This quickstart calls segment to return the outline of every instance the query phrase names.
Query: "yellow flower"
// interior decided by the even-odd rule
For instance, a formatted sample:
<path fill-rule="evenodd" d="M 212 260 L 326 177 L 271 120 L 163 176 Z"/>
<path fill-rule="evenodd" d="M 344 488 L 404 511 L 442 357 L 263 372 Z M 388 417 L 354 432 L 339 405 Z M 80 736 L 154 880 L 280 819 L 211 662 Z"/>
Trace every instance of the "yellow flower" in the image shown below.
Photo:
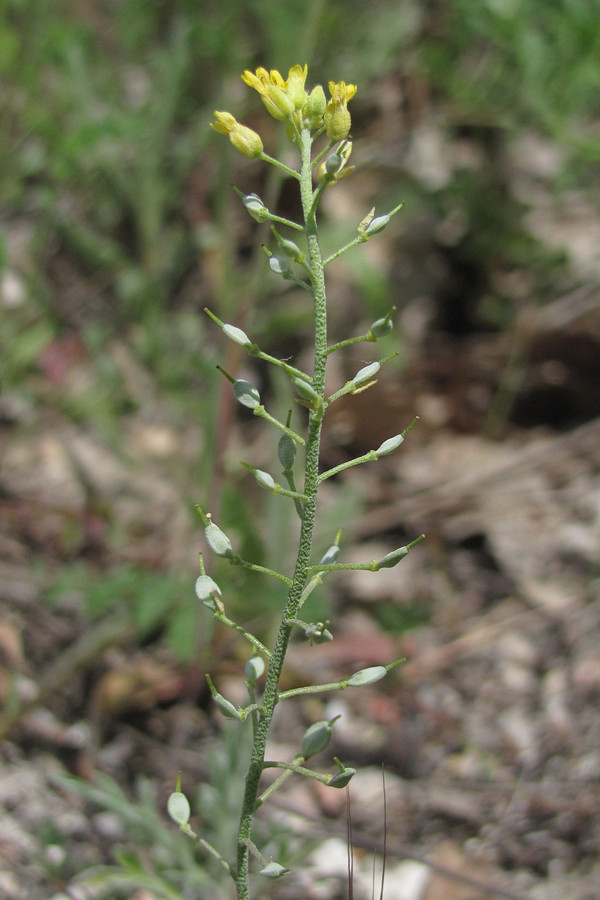
<path fill-rule="evenodd" d="M 348 101 L 354 96 L 357 90 L 356 85 L 346 83 L 342 81 L 338 83 L 329 82 L 329 89 L 331 96 L 324 114 L 324 120 L 327 136 L 334 140 L 341 140 L 348 136 L 351 125 L 351 118 L 347 106 Z"/>
<path fill-rule="evenodd" d="M 217 122 L 211 123 L 211 127 L 220 134 L 228 134 L 233 146 L 244 155 L 250 158 L 255 158 L 260 157 L 263 152 L 263 145 L 260 136 L 253 130 L 237 122 L 234 116 L 227 112 L 221 111 L 215 111 L 214 114 Z"/>
<path fill-rule="evenodd" d="M 304 86 L 307 73 L 307 66 L 294 65 L 289 71 L 288 78 L 285 82 L 282 76 L 277 70 L 268 71 L 261 67 L 257 68 L 255 74 L 246 69 L 242 76 L 243 81 L 259 93 L 268 112 L 275 118 L 281 121 L 289 119 L 296 109 L 300 109 L 304 104 L 306 97 Z"/>

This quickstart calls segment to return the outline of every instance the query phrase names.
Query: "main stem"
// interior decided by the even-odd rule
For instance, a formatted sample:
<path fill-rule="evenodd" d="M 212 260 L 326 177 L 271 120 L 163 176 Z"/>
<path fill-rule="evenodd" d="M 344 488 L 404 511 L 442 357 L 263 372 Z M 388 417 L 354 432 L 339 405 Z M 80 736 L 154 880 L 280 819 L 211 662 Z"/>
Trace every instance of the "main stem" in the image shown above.
<path fill-rule="evenodd" d="M 305 452 L 305 501 L 295 570 L 269 665 L 260 717 L 245 783 L 245 788 L 238 832 L 237 868 L 236 883 L 238 900 L 249 900 L 249 852 L 248 847 L 264 763 L 266 744 L 278 696 L 280 679 L 291 632 L 288 621 L 296 617 L 310 562 L 317 503 L 319 450 L 323 410 L 322 406 L 310 413 Z M 323 400 L 327 357 L 327 323 L 325 286 L 323 264 L 318 238 L 315 212 L 311 210 L 313 199 L 310 131 L 304 128 L 300 134 L 301 171 L 300 188 L 310 264 L 314 278 L 315 330 L 315 347 L 313 385 Z"/>

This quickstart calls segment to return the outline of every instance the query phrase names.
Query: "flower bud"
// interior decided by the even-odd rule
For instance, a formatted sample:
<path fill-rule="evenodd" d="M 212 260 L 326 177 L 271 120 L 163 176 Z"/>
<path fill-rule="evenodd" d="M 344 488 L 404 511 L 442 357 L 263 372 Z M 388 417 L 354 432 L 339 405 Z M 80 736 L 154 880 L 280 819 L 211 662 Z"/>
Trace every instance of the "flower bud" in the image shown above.
<path fill-rule="evenodd" d="M 375 683 L 384 677 L 385 677 L 387 671 L 385 667 L 381 666 L 373 666 L 358 671 L 351 676 L 347 681 L 349 686 L 363 686 Z"/>
<path fill-rule="evenodd" d="M 245 673 L 247 681 L 253 684 L 264 674 L 265 668 L 265 663 L 261 656 L 257 655 L 254 655 L 248 659 L 245 665 Z"/>
<path fill-rule="evenodd" d="M 231 541 L 217 525 L 210 521 L 205 528 L 205 534 L 206 540 L 210 548 L 218 556 L 228 558 L 233 557 L 233 551 Z"/>
<path fill-rule="evenodd" d="M 329 87 L 331 98 L 327 105 L 324 115 L 324 120 L 327 136 L 333 140 L 342 140 L 348 136 L 351 125 L 351 118 L 347 106 L 348 101 L 355 95 L 357 89 L 355 85 L 346 83 L 342 81 L 338 83 L 329 82 Z"/>
<path fill-rule="evenodd" d="M 307 124 L 311 129 L 318 127 L 322 124 L 323 117 L 327 104 L 325 93 L 321 85 L 317 85 L 309 94 L 303 110 L 304 117 Z"/>
<path fill-rule="evenodd" d="M 251 409 L 255 409 L 260 403 L 260 395 L 257 389 L 250 382 L 240 379 L 233 382 L 233 391 L 236 398 L 241 404 Z"/>
<path fill-rule="evenodd" d="M 190 805 L 185 795 L 181 791 L 176 791 L 170 794 L 167 803 L 167 810 L 170 817 L 174 822 L 181 826 L 188 823 L 190 816 Z"/>
<path fill-rule="evenodd" d="M 404 441 L 404 434 L 399 434 L 384 441 L 376 451 L 375 451 L 378 457 L 390 454 L 398 448 Z"/>
<path fill-rule="evenodd" d="M 258 133 L 247 127 L 240 124 L 236 129 L 231 131 L 229 135 L 230 142 L 240 153 L 249 158 L 259 158 L 263 152 L 263 143 Z"/>
<path fill-rule="evenodd" d="M 278 443 L 278 457 L 284 471 L 290 471 L 294 463 L 296 454 L 296 446 L 295 442 L 290 435 L 284 433 L 281 437 Z"/>
<path fill-rule="evenodd" d="M 316 623 L 310 623 L 305 629 L 305 636 L 312 642 L 310 643 L 319 644 L 329 642 L 333 640 L 333 636 L 326 626 L 329 623 L 320 622 Z"/>

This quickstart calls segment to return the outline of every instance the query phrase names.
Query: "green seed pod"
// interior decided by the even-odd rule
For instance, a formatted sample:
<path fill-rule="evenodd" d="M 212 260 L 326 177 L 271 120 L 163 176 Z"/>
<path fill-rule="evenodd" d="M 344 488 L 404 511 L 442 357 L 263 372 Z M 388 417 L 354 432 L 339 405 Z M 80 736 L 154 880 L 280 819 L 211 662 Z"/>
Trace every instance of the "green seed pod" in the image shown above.
<path fill-rule="evenodd" d="M 315 405 L 319 405 L 321 401 L 321 397 L 313 387 L 306 381 L 296 376 L 292 376 L 291 380 L 299 396 Z"/>
<path fill-rule="evenodd" d="M 350 768 L 342 767 L 339 772 L 331 777 L 327 783 L 328 786 L 340 789 L 346 787 L 352 778 L 356 773 L 356 769 Z"/>
<path fill-rule="evenodd" d="M 370 338 L 376 340 L 379 338 L 383 337 L 391 332 L 393 326 L 390 313 L 388 316 L 376 320 L 371 326 L 369 332 Z"/>
<path fill-rule="evenodd" d="M 241 404 L 251 409 L 255 409 L 260 403 L 260 396 L 258 390 L 249 382 L 240 379 L 235 381 L 233 384 L 233 391 L 236 398 Z"/>
<path fill-rule="evenodd" d="M 222 330 L 228 337 L 237 343 L 245 347 L 251 347 L 252 343 L 243 330 L 235 326 L 228 324 L 224 324 Z"/>
<path fill-rule="evenodd" d="M 368 365 L 360 369 L 358 373 L 353 377 L 352 382 L 357 386 L 370 380 L 373 376 L 379 372 L 381 366 L 379 362 L 373 362 Z"/>
<path fill-rule="evenodd" d="M 170 818 L 180 826 L 188 823 L 191 811 L 189 803 L 185 795 L 181 791 L 176 791 L 170 794 L 167 803 L 167 810 Z"/>
<path fill-rule="evenodd" d="M 215 598 L 221 596 L 221 591 L 217 584 L 208 576 L 204 574 L 198 577 L 195 584 L 195 591 L 196 595 L 201 602 L 209 608 L 215 610 Z"/>
<path fill-rule="evenodd" d="M 272 491 L 275 489 L 276 485 L 275 481 L 269 473 L 262 470 L 255 469 L 253 473 L 255 477 L 258 484 L 262 487 L 268 490 Z"/>
<path fill-rule="evenodd" d="M 221 557 L 230 558 L 233 556 L 233 552 L 231 543 L 229 539 L 224 533 L 216 524 L 209 522 L 205 529 L 205 535 L 208 545 L 215 554 Z"/>
<path fill-rule="evenodd" d="M 349 686 L 363 686 L 375 683 L 385 677 L 387 671 L 385 667 L 381 666 L 373 666 L 358 671 L 351 676 L 347 682 Z"/>
<path fill-rule="evenodd" d="M 244 718 L 239 710 L 229 701 L 220 694 L 217 691 L 209 675 L 207 673 L 206 678 L 211 692 L 212 698 L 224 716 L 228 718 L 234 718 L 240 721 Z"/>
<path fill-rule="evenodd" d="M 286 471 L 291 470 L 295 460 L 296 452 L 296 445 L 294 440 L 288 434 L 284 433 L 281 437 L 278 443 L 278 458 L 285 472 Z"/>
<path fill-rule="evenodd" d="M 313 724 L 305 731 L 302 743 L 301 752 L 303 757 L 307 759 L 324 749 L 329 744 L 332 734 L 332 727 L 330 722 L 323 720 Z"/>
<path fill-rule="evenodd" d="M 340 551 L 340 547 L 335 544 L 328 548 L 328 549 L 319 561 L 319 565 L 330 565 L 334 564 L 339 556 Z"/>
<path fill-rule="evenodd" d="M 245 672 L 248 682 L 253 684 L 264 674 L 265 668 L 265 661 L 258 655 L 254 655 L 248 659 L 245 665 Z"/>
<path fill-rule="evenodd" d="M 259 871 L 259 874 L 270 879 L 276 879 L 288 873 L 290 870 L 271 860 L 263 869 Z"/>
<path fill-rule="evenodd" d="M 375 451 L 378 457 L 390 454 L 398 448 L 404 441 L 404 434 L 399 434 L 388 439 L 381 444 L 379 448 Z"/>
<path fill-rule="evenodd" d="M 272 254 L 269 258 L 269 263 L 271 270 L 285 278 L 289 277 L 291 273 L 291 262 L 287 257 L 280 254 Z"/>
<path fill-rule="evenodd" d="M 250 215 L 258 222 L 262 222 L 269 218 L 270 218 L 270 213 L 258 195 L 252 193 L 243 197 L 243 202 Z"/>
<path fill-rule="evenodd" d="M 376 562 L 377 569 L 386 568 L 392 568 L 407 556 L 409 552 L 409 548 L 406 545 L 391 552 Z"/>

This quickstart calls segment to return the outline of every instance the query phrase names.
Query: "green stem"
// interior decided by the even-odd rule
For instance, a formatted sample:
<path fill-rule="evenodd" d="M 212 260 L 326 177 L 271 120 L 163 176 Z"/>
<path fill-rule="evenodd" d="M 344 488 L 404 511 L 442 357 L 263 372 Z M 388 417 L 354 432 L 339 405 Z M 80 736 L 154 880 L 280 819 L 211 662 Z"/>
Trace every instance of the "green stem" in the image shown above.
<path fill-rule="evenodd" d="M 257 729 L 246 779 L 238 832 L 236 885 L 238 900 L 249 900 L 249 856 L 248 843 L 251 839 L 252 826 L 264 764 L 266 744 L 274 711 L 279 698 L 279 683 L 292 629 L 289 620 L 295 618 L 306 581 L 310 561 L 317 504 L 319 453 L 323 409 L 322 405 L 310 413 L 306 443 L 305 482 L 304 487 L 305 500 L 295 570 L 269 666 L 264 692 L 261 717 Z M 300 192 L 304 218 L 309 260 L 314 279 L 313 286 L 315 325 L 315 352 L 312 385 L 323 401 L 327 359 L 327 318 L 325 285 L 322 256 L 319 244 L 315 212 L 313 204 L 311 149 L 312 142 L 309 129 L 303 128 L 298 143 L 301 155 Z"/>

